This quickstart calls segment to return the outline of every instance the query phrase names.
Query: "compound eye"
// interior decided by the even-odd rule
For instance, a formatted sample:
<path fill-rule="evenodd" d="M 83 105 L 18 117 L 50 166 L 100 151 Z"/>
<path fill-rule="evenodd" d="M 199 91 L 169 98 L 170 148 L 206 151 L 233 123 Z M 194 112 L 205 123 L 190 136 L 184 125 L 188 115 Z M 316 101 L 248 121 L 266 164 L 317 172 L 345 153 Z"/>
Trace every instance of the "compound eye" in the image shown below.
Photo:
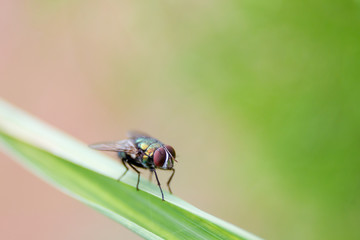
<path fill-rule="evenodd" d="M 173 157 L 174 158 L 176 158 L 176 154 L 174 148 L 168 145 L 165 145 L 165 146 L 171 154 Z"/>
<path fill-rule="evenodd" d="M 157 149 L 154 154 L 154 158 L 153 158 L 155 166 L 160 167 L 162 167 L 164 165 L 166 158 L 166 154 L 165 150 L 161 147 Z"/>

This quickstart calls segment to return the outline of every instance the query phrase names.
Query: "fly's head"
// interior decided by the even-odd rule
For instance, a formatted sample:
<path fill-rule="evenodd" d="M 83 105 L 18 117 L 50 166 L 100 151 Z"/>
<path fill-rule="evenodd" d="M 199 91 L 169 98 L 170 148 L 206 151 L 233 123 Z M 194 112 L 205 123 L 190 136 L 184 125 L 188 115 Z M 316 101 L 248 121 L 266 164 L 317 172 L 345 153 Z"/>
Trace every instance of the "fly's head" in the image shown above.
<path fill-rule="evenodd" d="M 176 162 L 176 154 L 174 148 L 168 145 L 163 145 L 156 150 L 153 157 L 154 163 L 157 168 L 160 168 L 165 170 L 169 170 L 173 169 L 174 163 L 175 160 Z"/>

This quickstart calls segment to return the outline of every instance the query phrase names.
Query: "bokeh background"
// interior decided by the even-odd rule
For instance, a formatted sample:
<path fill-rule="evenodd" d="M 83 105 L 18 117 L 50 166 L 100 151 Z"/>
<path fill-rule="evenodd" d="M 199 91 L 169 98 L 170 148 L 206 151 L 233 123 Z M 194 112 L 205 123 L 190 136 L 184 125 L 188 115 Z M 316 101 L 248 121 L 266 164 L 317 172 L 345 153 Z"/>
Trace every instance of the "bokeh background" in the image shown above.
<path fill-rule="evenodd" d="M 87 143 L 123 139 L 128 129 L 138 129 L 149 133 L 176 148 L 179 162 L 172 187 L 176 195 L 210 213 L 267 239 L 360 239 L 360 153 L 359 149 L 360 137 L 359 83 L 360 71 L 360 1 L 283 0 L 256 1 L 250 0 L 196 1 L 44 1 L 40 0 L 20 1 L 1 0 L 0 8 L 0 96 L 10 102 Z M 0 239 L 140 239 L 136 235 L 97 212 L 61 193 L 29 173 L 2 153 L 0 159 Z M 160 177 L 164 182 L 169 175 L 165 171 Z"/>

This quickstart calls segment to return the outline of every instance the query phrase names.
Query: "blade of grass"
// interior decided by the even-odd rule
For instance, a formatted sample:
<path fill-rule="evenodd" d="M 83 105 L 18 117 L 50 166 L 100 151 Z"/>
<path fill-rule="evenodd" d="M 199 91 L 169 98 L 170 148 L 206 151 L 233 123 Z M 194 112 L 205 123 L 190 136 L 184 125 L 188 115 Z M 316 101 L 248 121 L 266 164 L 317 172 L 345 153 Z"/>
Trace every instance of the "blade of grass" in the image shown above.
<path fill-rule="evenodd" d="M 135 186 L 137 175 L 131 172 L 125 176 L 123 182 L 114 181 L 124 169 L 120 164 L 103 155 L 90 149 L 84 144 L 36 119 L 8 104 L 0 100 L 0 138 L 3 148 L 17 159 L 24 166 L 46 181 L 54 185 L 64 192 L 105 214 L 146 239 L 259 239 L 259 238 L 235 226 L 202 211 L 176 197 L 165 192 L 165 202 L 161 201 L 157 186 L 143 179 L 141 186 L 142 191 L 136 191 Z"/>

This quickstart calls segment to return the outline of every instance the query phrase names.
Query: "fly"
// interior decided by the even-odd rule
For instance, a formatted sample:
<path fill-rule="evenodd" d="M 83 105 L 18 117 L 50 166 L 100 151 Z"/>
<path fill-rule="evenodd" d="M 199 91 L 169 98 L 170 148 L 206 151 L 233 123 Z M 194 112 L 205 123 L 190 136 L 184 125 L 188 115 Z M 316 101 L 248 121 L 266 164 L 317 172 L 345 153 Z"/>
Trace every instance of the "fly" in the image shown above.
<path fill-rule="evenodd" d="M 164 144 L 158 140 L 146 134 L 133 131 L 128 133 L 128 139 L 119 141 L 99 143 L 90 145 L 91 148 L 103 151 L 112 151 L 117 152 L 119 157 L 126 169 L 124 173 L 117 179 L 120 180 L 129 171 L 128 164 L 138 175 L 136 189 L 139 190 L 140 172 L 137 168 L 149 169 L 152 175 L 154 172 L 162 197 L 163 202 L 164 200 L 164 195 L 155 169 L 169 170 L 173 171 L 167 183 L 168 188 L 171 194 L 170 183 L 175 173 L 174 164 L 176 154 L 173 147 Z"/>

